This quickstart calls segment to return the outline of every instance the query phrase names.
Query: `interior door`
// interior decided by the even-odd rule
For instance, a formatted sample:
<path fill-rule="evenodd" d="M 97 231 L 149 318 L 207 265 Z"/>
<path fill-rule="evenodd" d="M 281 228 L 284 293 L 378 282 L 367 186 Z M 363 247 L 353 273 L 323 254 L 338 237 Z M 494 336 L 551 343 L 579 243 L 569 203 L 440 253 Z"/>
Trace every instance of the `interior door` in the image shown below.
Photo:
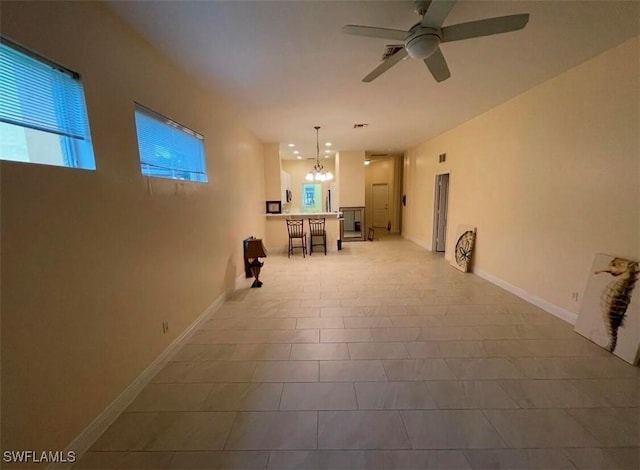
<path fill-rule="evenodd" d="M 444 252 L 446 249 L 447 215 L 448 203 L 448 196 L 449 174 L 436 175 L 435 191 L 434 214 L 433 251 L 440 252 Z"/>
<path fill-rule="evenodd" d="M 373 222 L 373 227 L 380 228 L 386 228 L 389 220 L 388 201 L 388 184 L 384 183 L 385 184 L 372 184 L 372 200 Z"/>

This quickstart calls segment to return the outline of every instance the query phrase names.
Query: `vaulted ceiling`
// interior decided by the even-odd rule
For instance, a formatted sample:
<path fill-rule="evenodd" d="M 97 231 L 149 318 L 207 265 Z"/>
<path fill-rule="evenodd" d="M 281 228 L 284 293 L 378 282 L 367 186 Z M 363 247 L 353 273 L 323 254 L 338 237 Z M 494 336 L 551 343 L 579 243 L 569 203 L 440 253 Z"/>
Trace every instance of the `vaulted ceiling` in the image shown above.
<path fill-rule="evenodd" d="M 632 1 L 458 1 L 444 22 L 444 26 L 484 18 L 529 12 L 530 21 L 523 31 L 442 44 L 441 48 L 449 64 L 452 78 L 437 84 L 421 60 L 404 60 L 372 82 L 364 84 L 361 79 L 379 64 L 386 45 L 399 42 L 346 35 L 341 30 L 347 23 L 407 30 L 420 19 L 410 1 L 110 1 L 109 6 L 169 58 L 221 97 L 229 108 L 264 142 L 293 143 L 307 156 L 315 155 L 315 125 L 321 125 L 320 142 L 331 141 L 335 150 L 365 150 L 371 152 L 397 152 L 440 134 L 640 33 L 640 2 Z M 368 123 L 367 128 L 353 129 L 359 123 Z"/>

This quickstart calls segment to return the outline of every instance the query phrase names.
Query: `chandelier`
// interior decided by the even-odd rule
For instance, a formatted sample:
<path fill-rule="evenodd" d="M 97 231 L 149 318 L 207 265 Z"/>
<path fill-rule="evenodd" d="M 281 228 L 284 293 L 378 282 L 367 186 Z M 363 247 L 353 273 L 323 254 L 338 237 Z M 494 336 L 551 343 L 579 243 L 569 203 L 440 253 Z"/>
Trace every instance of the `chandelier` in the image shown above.
<path fill-rule="evenodd" d="M 307 173 L 305 177 L 306 181 L 329 181 L 333 179 L 333 175 L 330 171 L 325 170 L 319 159 L 319 147 L 318 132 L 321 126 L 313 126 L 316 131 L 316 162 L 312 169 Z"/>

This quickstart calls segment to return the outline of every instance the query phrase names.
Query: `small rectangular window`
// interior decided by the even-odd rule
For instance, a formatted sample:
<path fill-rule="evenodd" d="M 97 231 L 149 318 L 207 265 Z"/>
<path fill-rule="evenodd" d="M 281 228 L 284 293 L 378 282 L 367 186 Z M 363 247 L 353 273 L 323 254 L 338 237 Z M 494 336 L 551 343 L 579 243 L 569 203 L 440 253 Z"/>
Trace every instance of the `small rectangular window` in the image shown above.
<path fill-rule="evenodd" d="M 142 174 L 147 176 L 201 182 L 208 182 L 207 176 L 203 136 L 169 119 L 142 106 L 136 104 L 135 117 Z"/>
<path fill-rule="evenodd" d="M 303 212 L 320 212 L 322 208 L 322 202 L 321 193 L 322 191 L 320 183 L 303 183 L 302 186 L 303 208 Z"/>
<path fill-rule="evenodd" d="M 55 64 L 3 38 L 0 44 L 0 159 L 7 160 L 95 170 L 96 166 L 92 147 L 83 88 L 78 74 Z"/>

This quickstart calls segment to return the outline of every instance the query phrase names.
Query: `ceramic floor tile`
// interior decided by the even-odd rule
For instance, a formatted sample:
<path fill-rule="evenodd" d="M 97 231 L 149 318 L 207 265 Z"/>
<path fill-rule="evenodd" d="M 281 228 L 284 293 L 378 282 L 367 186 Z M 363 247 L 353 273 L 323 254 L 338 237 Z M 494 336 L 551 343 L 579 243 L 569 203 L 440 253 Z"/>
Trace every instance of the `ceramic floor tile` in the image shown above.
<path fill-rule="evenodd" d="M 201 329 L 228 330 L 262 330 L 285 329 L 296 329 L 296 318 L 258 318 L 248 319 L 226 318 L 222 319 L 212 318 L 203 324 Z"/>
<path fill-rule="evenodd" d="M 421 328 L 371 328 L 371 333 L 375 341 L 383 342 L 384 341 L 393 341 L 397 342 L 410 341 L 418 341 L 421 337 Z"/>
<path fill-rule="evenodd" d="M 262 469 L 266 468 L 269 456 L 269 451 L 213 451 L 211 452 L 176 452 L 170 464 L 170 468 L 176 470 L 199 469 L 214 469 L 218 470 L 229 469 Z"/>
<path fill-rule="evenodd" d="M 91 449 L 95 451 L 101 450 L 108 451 L 153 450 L 160 451 L 183 450 L 217 450 L 222 449 L 235 417 L 235 413 L 217 412 L 180 412 L 142 413 L 123 413 L 112 425 L 96 442 Z"/>
<path fill-rule="evenodd" d="M 513 400 L 517 403 L 520 408 L 558 408 L 581 407 L 593 407 L 601 404 L 589 395 L 582 392 L 568 380 L 506 380 L 499 382 L 501 386 Z"/>
<path fill-rule="evenodd" d="M 600 443 L 563 409 L 551 409 L 537 410 L 485 410 L 484 413 L 501 436 L 511 448 L 549 448 L 572 447 L 597 447 Z"/>
<path fill-rule="evenodd" d="M 421 330 L 421 338 L 426 341 L 446 341 L 469 340 L 477 340 L 483 338 L 471 327 L 423 327 Z"/>
<path fill-rule="evenodd" d="M 369 328 L 363 329 L 321 329 L 320 341 L 324 343 L 339 342 L 345 343 L 350 342 L 360 342 L 364 341 L 366 342 L 373 341 L 373 337 Z"/>
<path fill-rule="evenodd" d="M 373 381 L 386 381 L 387 379 L 384 368 L 380 360 L 360 360 L 356 361 L 320 361 L 320 381 L 325 382 L 336 382 Z"/>
<path fill-rule="evenodd" d="M 349 351 L 345 343 L 320 343 L 318 344 L 296 344 L 292 345 L 292 348 L 290 360 L 340 360 L 349 359 Z"/>
<path fill-rule="evenodd" d="M 171 461 L 174 456 L 174 452 L 97 452 L 89 451 L 83 455 L 73 467 L 73 469 L 83 470 L 94 469 L 102 469 L 153 470 L 170 468 Z"/>
<path fill-rule="evenodd" d="M 443 359 L 411 359 L 407 360 L 386 360 L 382 361 L 389 381 L 415 381 L 445 379 L 452 379 L 456 378 Z"/>
<path fill-rule="evenodd" d="M 325 318 L 297 318 L 296 329 L 330 329 L 337 328 L 341 329 L 346 327 L 342 317 L 329 317 Z"/>
<path fill-rule="evenodd" d="M 397 411 L 320 411 L 319 415 L 318 430 L 318 448 L 323 449 L 397 449 L 410 448 L 410 444 L 402 421 Z"/>
<path fill-rule="evenodd" d="M 580 393 L 589 397 L 601 406 L 626 407 L 636 407 L 640 406 L 640 381 L 637 379 L 621 379 L 610 378 L 606 379 L 582 379 L 572 380 L 571 382 L 580 392 Z"/>
<path fill-rule="evenodd" d="M 409 355 L 403 343 L 385 342 L 372 342 L 370 343 L 349 343 L 348 348 L 351 359 L 398 359 L 409 358 Z"/>
<path fill-rule="evenodd" d="M 211 385 L 208 395 L 203 403 L 202 408 L 211 411 L 243 411 L 274 410 L 278 409 L 283 387 L 281 383 L 219 383 Z"/>
<path fill-rule="evenodd" d="M 226 345 L 218 344 L 214 345 L 204 344 L 185 344 L 170 360 L 177 362 L 216 361 L 217 360 L 229 360 L 237 346 L 235 345 Z"/>
<path fill-rule="evenodd" d="M 638 417 L 640 372 L 574 332 L 572 326 L 477 276 L 452 269 L 442 254 L 430 253 L 412 243 L 384 233 L 373 243 L 347 243 L 343 252 L 305 258 L 272 252 L 261 289 L 239 288 L 207 319 L 80 461 L 77 468 L 266 468 L 470 468 L 629 468 L 637 468 Z"/>
<path fill-rule="evenodd" d="M 153 383 L 201 383 L 224 382 L 246 382 L 250 381 L 256 367 L 256 362 L 248 361 L 217 361 L 213 362 L 170 362 L 154 377 Z"/>
<path fill-rule="evenodd" d="M 440 409 L 485 409 L 518 408 L 517 404 L 496 381 L 481 380 L 455 381 L 444 380 L 442 381 L 431 381 L 427 382 L 428 387 L 432 396 Z"/>
<path fill-rule="evenodd" d="M 281 411 L 277 412 L 254 412 L 238 413 L 224 450 L 267 450 L 290 449 L 315 449 L 317 445 L 317 412 L 299 411 Z"/>
<path fill-rule="evenodd" d="M 360 316 L 356 317 L 343 317 L 345 328 L 353 329 L 370 328 L 383 328 L 392 326 L 392 321 L 391 317 L 373 316 L 374 317 L 364 316 Z"/>
<path fill-rule="evenodd" d="M 432 469 L 466 470 L 470 468 L 462 452 L 456 451 L 425 451 L 403 450 L 319 450 L 315 451 L 277 451 L 271 452 L 268 469 L 307 469 L 311 470 L 340 469 L 384 470 L 395 469 L 399 470 Z"/>
<path fill-rule="evenodd" d="M 237 344 L 231 355 L 229 360 L 248 361 L 264 361 L 287 360 L 289 357 L 291 349 L 291 344 Z"/>
<path fill-rule="evenodd" d="M 572 469 L 573 465 L 567 456 L 559 449 L 509 449 L 487 450 L 466 450 L 464 453 L 472 469 L 526 469 L 549 470 Z"/>
<path fill-rule="evenodd" d="M 432 397 L 429 389 L 425 382 L 358 382 L 355 385 L 359 408 L 360 410 L 407 409 L 432 409 L 437 408 L 436 403 Z"/>
<path fill-rule="evenodd" d="M 188 383 L 189 384 L 157 383 L 151 383 L 145 387 L 128 408 L 127 411 L 194 411 L 207 409 L 204 405 L 205 401 L 211 390 L 212 384 Z"/>
<path fill-rule="evenodd" d="M 620 470 L 624 469 L 633 470 L 640 468 L 640 449 L 636 447 L 628 448 L 577 448 L 565 449 L 564 452 L 576 467 L 581 470 L 608 470 L 615 469 Z"/>
<path fill-rule="evenodd" d="M 453 411 L 412 411 L 401 412 L 413 449 L 454 449 L 477 448 L 503 448 L 507 446 L 485 417 L 482 412 L 477 410 Z"/>
<path fill-rule="evenodd" d="M 456 378 L 463 379 L 516 379 L 523 378 L 522 374 L 510 358 L 480 358 L 458 359 L 446 359 L 446 363 L 453 372 Z"/>
<path fill-rule="evenodd" d="M 365 310 L 361 307 L 357 306 L 351 307 L 339 306 L 341 307 L 324 307 L 320 309 L 320 316 L 324 318 L 325 317 L 345 317 L 362 316 L 366 314 Z"/>
<path fill-rule="evenodd" d="M 253 382 L 318 382 L 318 361 L 271 361 L 259 363 L 252 378 Z"/>
<path fill-rule="evenodd" d="M 566 411 L 583 426 L 590 433 L 600 442 L 600 447 L 615 447 L 636 446 L 640 445 L 640 434 L 639 430 L 640 412 L 639 408 L 597 408 L 593 409 L 570 409 Z"/>
<path fill-rule="evenodd" d="M 354 387 L 352 383 L 288 383 L 284 385 L 280 410 L 354 410 L 358 409 Z"/>

